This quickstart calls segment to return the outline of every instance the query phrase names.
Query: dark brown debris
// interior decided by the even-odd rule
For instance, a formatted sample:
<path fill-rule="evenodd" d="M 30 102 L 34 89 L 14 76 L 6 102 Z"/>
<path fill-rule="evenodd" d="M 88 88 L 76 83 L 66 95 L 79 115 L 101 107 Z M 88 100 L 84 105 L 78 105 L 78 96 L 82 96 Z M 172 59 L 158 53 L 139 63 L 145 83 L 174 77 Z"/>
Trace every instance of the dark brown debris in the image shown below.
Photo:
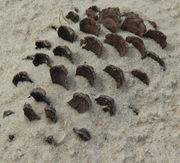
<path fill-rule="evenodd" d="M 38 65 L 45 63 L 43 64 L 47 64 L 50 68 L 51 66 L 51 62 L 50 58 L 47 54 L 41 53 L 36 53 L 34 56 L 33 62 L 34 66 L 40 66 Z"/>
<path fill-rule="evenodd" d="M 116 48 L 119 53 L 120 56 L 125 56 L 127 49 L 126 42 L 123 38 L 123 37 L 117 34 L 115 34 L 111 33 L 113 34 L 107 34 L 105 39 L 104 42 L 111 45 L 115 48 Z"/>
<path fill-rule="evenodd" d="M 114 77 L 114 81 L 115 80 L 117 84 L 117 88 L 120 88 L 122 85 L 125 79 L 124 78 L 124 74 L 122 70 L 120 68 L 113 65 L 108 65 L 104 70 L 105 72 L 109 74 L 113 79 Z"/>
<path fill-rule="evenodd" d="M 141 54 L 141 58 L 144 59 L 146 57 L 147 53 L 143 40 L 137 37 L 132 36 L 128 36 L 127 38 L 126 36 L 126 40 L 128 43 L 132 43 L 135 48 L 138 49 L 138 50 Z"/>
<path fill-rule="evenodd" d="M 93 19 L 88 17 L 89 18 L 84 18 L 84 19 L 80 21 L 80 30 L 86 33 L 92 34 L 98 36 L 101 28 L 99 24 Z"/>
<path fill-rule="evenodd" d="M 44 109 L 45 111 L 46 117 L 52 121 L 52 122 L 56 123 L 58 119 L 57 115 L 56 114 L 56 109 L 54 107 L 50 106 L 46 106 Z"/>
<path fill-rule="evenodd" d="M 115 115 L 116 111 L 116 109 L 114 99 L 109 96 L 105 95 L 103 95 L 99 96 L 99 97 L 95 99 L 96 103 L 103 106 L 107 106 L 106 107 L 102 109 L 104 110 L 102 111 L 109 112 L 110 116 L 111 116 Z"/>
<path fill-rule="evenodd" d="M 38 87 L 34 89 L 30 92 L 30 98 L 31 96 L 38 102 L 44 102 L 49 105 L 50 105 L 50 101 L 48 97 L 46 95 L 46 91 L 42 88 Z"/>
<path fill-rule="evenodd" d="M 30 79 L 30 78 L 27 72 L 23 71 L 22 71 L 18 73 L 14 76 L 12 81 L 15 86 L 17 86 L 17 84 L 21 81 L 22 82 L 26 81 L 32 83 L 34 82 Z"/>
<path fill-rule="evenodd" d="M 131 74 L 143 82 L 144 84 L 149 85 L 150 81 L 146 73 L 143 72 L 139 70 L 135 70 L 131 71 Z"/>
<path fill-rule="evenodd" d="M 100 40 L 96 39 L 97 38 L 90 36 L 85 37 L 82 41 L 81 39 L 80 45 L 81 45 L 83 49 L 85 49 L 89 51 L 91 51 L 96 54 L 97 57 L 100 57 L 102 55 L 103 49 L 103 45 Z"/>
<path fill-rule="evenodd" d="M 91 9 L 95 12 L 99 12 L 100 11 L 99 7 L 98 7 L 95 5 L 92 6 L 88 8 Z"/>
<path fill-rule="evenodd" d="M 45 142 L 49 144 L 55 144 L 53 145 L 57 144 L 57 143 L 53 136 L 51 135 L 47 137 L 45 137 Z"/>
<path fill-rule="evenodd" d="M 86 14 L 88 18 L 89 17 L 95 20 L 96 21 L 97 21 L 99 17 L 97 13 L 97 11 L 96 13 L 93 9 L 89 8 L 86 10 Z"/>
<path fill-rule="evenodd" d="M 79 11 L 79 9 L 78 8 L 74 8 L 74 10 L 77 14 Z"/>
<path fill-rule="evenodd" d="M 108 7 L 110 8 L 106 8 L 100 11 L 99 18 L 99 22 L 101 23 L 108 29 L 112 32 L 115 33 L 120 27 L 121 20 L 121 16 L 119 8 L 114 8 Z"/>
<path fill-rule="evenodd" d="M 167 45 L 167 40 L 166 42 L 167 37 L 161 32 L 157 30 L 148 30 L 143 36 L 150 38 L 157 42 L 159 45 L 160 43 L 160 45 L 162 48 L 163 50 Z"/>
<path fill-rule="evenodd" d="M 80 93 L 75 93 L 74 92 L 73 97 L 69 102 L 68 100 L 68 104 L 80 113 L 83 113 L 87 111 L 91 108 L 92 104 L 90 97 L 86 94 Z"/>
<path fill-rule="evenodd" d="M 82 140 L 85 141 L 89 141 L 91 139 L 91 135 L 89 131 L 87 129 L 83 128 L 79 129 L 75 128 L 73 128 L 73 132 Z"/>
<path fill-rule="evenodd" d="M 68 46 L 57 46 L 53 51 L 54 55 L 57 56 L 62 56 L 66 58 L 72 63 L 73 63 L 73 56 L 72 52 L 69 48 Z"/>
<path fill-rule="evenodd" d="M 9 135 L 8 136 L 8 141 L 11 142 L 15 139 L 15 135 L 11 134 Z"/>
<path fill-rule="evenodd" d="M 148 21 L 152 26 L 153 28 L 157 30 L 157 26 L 156 22 L 148 20 Z"/>
<path fill-rule="evenodd" d="M 4 118 L 13 114 L 14 114 L 16 113 L 10 110 L 6 110 L 5 112 L 4 110 L 3 117 Z"/>
<path fill-rule="evenodd" d="M 50 49 L 51 47 L 51 43 L 47 40 L 39 40 L 35 42 L 36 48 L 36 49 L 45 48 Z"/>
<path fill-rule="evenodd" d="M 127 106 L 130 108 L 128 109 L 130 109 L 135 113 L 133 114 L 138 115 L 139 114 L 139 110 L 132 105 Z"/>
<path fill-rule="evenodd" d="M 69 19 L 75 23 L 77 23 L 79 20 L 79 15 L 76 13 L 72 11 L 71 11 L 67 14 L 66 18 Z"/>
<path fill-rule="evenodd" d="M 67 78 L 68 72 L 64 65 L 57 65 L 59 66 L 55 66 L 51 67 L 50 72 L 50 74 L 52 82 L 58 84 L 62 86 L 68 90 L 68 82 Z"/>
<path fill-rule="evenodd" d="M 58 36 L 63 39 L 67 41 L 72 42 L 76 41 L 77 37 L 77 36 L 73 29 L 69 27 L 65 26 L 60 26 L 58 29 Z"/>
<path fill-rule="evenodd" d="M 76 75 L 82 76 L 86 78 L 91 86 L 95 85 L 94 84 L 94 83 L 96 76 L 95 72 L 93 67 L 89 65 L 81 65 L 77 67 L 76 71 Z"/>
<path fill-rule="evenodd" d="M 28 121 L 39 120 L 40 120 L 40 117 L 36 114 L 32 108 L 33 107 L 29 104 L 24 104 L 23 111 L 24 111 L 24 115 L 30 120 Z"/>
<path fill-rule="evenodd" d="M 163 68 L 164 72 L 166 70 L 166 66 L 164 60 L 158 56 L 158 55 L 153 52 L 147 52 L 147 56 L 159 63 Z"/>
<path fill-rule="evenodd" d="M 129 13 L 124 13 L 125 18 L 126 17 L 121 27 L 121 29 L 128 31 L 137 35 L 141 36 L 145 35 L 143 34 L 146 33 L 146 27 L 144 23 L 143 19 L 140 18 L 138 14 L 136 14 L 133 12 L 127 12 Z"/>
<path fill-rule="evenodd" d="M 54 25 L 53 25 L 50 27 L 56 31 L 58 30 L 58 27 Z"/>

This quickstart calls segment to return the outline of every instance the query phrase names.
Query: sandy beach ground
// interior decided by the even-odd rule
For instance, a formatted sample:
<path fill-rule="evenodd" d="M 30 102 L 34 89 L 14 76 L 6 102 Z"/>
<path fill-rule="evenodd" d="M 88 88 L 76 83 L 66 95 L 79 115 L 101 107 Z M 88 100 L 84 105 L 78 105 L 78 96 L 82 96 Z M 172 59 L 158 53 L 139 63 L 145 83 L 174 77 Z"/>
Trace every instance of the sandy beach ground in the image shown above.
<path fill-rule="evenodd" d="M 179 99 L 180 91 L 179 87 L 180 69 L 180 1 L 176 0 L 128 0 L 124 1 L 116 0 L 28 0 L 0 0 L 0 163 L 80 163 L 176 163 L 180 162 L 180 116 Z M 143 39 L 147 49 L 153 51 L 165 60 L 167 71 L 163 71 L 159 64 L 150 59 L 141 60 L 139 52 L 131 46 L 128 51 L 126 57 L 120 57 L 115 49 L 107 44 L 104 44 L 105 49 L 103 53 L 103 57 L 99 59 L 90 52 L 81 49 L 78 41 L 87 35 L 79 31 L 79 23 L 65 22 L 61 17 L 61 22 L 72 27 L 78 35 L 79 40 L 72 44 L 60 39 L 55 31 L 49 28 L 50 24 L 60 26 L 60 9 L 66 15 L 69 11 L 74 9 L 75 7 L 79 9 L 79 15 L 81 19 L 85 17 L 85 10 L 92 5 L 96 5 L 101 8 L 110 7 L 119 7 L 121 11 L 133 11 L 138 13 L 142 18 L 155 21 L 158 25 L 158 29 L 167 35 L 168 46 L 164 49 L 152 40 L 148 39 Z M 54 62 L 53 65 L 64 64 L 69 72 L 70 90 L 66 91 L 62 86 L 52 84 L 49 73 L 49 68 L 45 64 L 35 67 L 31 61 L 22 60 L 25 56 L 34 54 L 38 52 L 43 52 L 49 55 Z M 45 89 L 53 104 L 57 111 L 59 121 L 55 124 L 49 122 L 46 118 L 44 112 L 45 104 L 36 102 L 31 98 L 27 98 L 31 90 L 39 86 Z M 40 39 L 48 39 L 52 44 L 53 48 L 59 45 L 68 45 L 73 52 L 75 59 L 75 65 L 71 64 L 67 59 L 53 55 L 52 50 L 36 50 L 34 45 L 35 41 Z M 91 110 L 83 114 L 78 113 L 67 104 L 74 92 L 83 92 L 88 94 L 91 98 L 93 102 L 93 106 Z M 94 87 L 90 87 L 87 81 L 81 77 L 75 76 L 76 66 L 86 62 L 94 67 L 98 77 Z M 121 89 L 117 89 L 114 80 L 101 70 L 108 64 L 112 64 L 121 67 L 125 73 L 125 83 Z M 94 99 L 102 94 L 106 94 L 114 98 L 117 106 L 117 112 L 114 117 L 110 117 L 109 114 L 103 112 L 101 107 L 94 102 Z M 15 74 L 23 70 L 29 73 L 34 82 L 33 84 L 25 82 L 21 83 L 16 88 L 12 83 L 12 79 Z M 41 116 L 41 120 L 30 122 L 25 117 L 22 109 L 25 102 L 30 103 L 36 112 Z M 150 84 L 148 87 L 128 73 L 135 67 L 147 73 L 150 78 Z M 91 132 L 92 140 L 85 142 L 81 141 L 72 131 L 73 127 L 82 128 L 86 128 Z M 53 135 L 59 144 L 55 146 L 44 143 L 44 137 Z M 110 32 L 102 26 L 102 30 L 100 34 L 99 39 L 103 42 L 105 35 Z M 139 109 L 139 115 L 135 115 L 128 107 L 130 104 Z M 3 112 L 6 110 L 11 110 L 16 113 L 3 119 Z M 133 34 L 119 30 L 117 33 L 125 37 Z M 11 142 L 8 141 L 8 134 L 15 134 L 15 140 Z"/>

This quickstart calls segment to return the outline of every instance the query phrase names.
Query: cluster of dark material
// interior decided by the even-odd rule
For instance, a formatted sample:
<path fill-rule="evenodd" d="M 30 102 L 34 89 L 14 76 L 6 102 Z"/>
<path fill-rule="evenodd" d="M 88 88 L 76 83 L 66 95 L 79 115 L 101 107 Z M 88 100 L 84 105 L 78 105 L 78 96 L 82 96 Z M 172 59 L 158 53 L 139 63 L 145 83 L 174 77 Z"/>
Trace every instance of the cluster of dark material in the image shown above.
<path fill-rule="evenodd" d="M 8 136 L 8 141 L 11 142 L 15 139 L 15 135 L 11 134 L 9 135 Z"/>
<path fill-rule="evenodd" d="M 157 42 L 164 49 L 167 45 L 166 36 L 161 31 L 157 30 L 157 24 L 153 21 L 147 20 L 151 25 L 153 29 L 147 30 L 143 19 L 137 14 L 133 12 L 129 12 L 121 13 L 119 9 L 120 8 L 110 7 L 100 10 L 97 6 L 91 6 L 85 11 L 86 17 L 81 19 L 78 14 L 78 9 L 69 12 L 65 17 L 75 23 L 79 22 L 79 30 L 92 36 L 86 36 L 82 39 L 80 39 L 80 46 L 84 49 L 93 53 L 99 58 L 102 56 L 104 48 L 102 41 L 97 38 L 101 33 L 101 24 L 112 33 L 110 33 L 105 35 L 104 43 L 111 45 L 116 49 L 122 58 L 126 55 L 128 48 L 128 44 L 132 44 L 140 53 L 142 59 L 150 58 L 157 62 L 162 66 L 164 71 L 167 70 L 163 59 L 153 52 L 147 50 L 145 46 L 142 37 L 150 38 Z M 42 64 L 47 64 L 49 67 L 49 72 L 52 83 L 61 85 L 63 87 L 67 90 L 69 90 L 68 71 L 64 65 L 52 65 L 53 63 L 48 54 L 40 53 L 35 53 L 37 54 L 28 56 L 23 59 L 32 60 L 32 62 L 36 67 Z M 45 91 L 43 88 L 37 87 L 30 92 L 30 97 L 32 97 L 38 102 L 43 102 L 47 104 L 44 110 L 46 116 L 49 121 L 56 123 L 58 119 L 57 113 Z M 86 94 L 77 92 L 73 94 L 72 99 L 67 102 L 69 105 L 79 113 L 84 113 L 88 111 L 92 108 L 92 103 L 91 98 Z M 60 27 L 52 26 L 50 27 L 55 30 L 60 38 L 71 43 L 77 41 L 78 36 L 74 30 L 69 26 L 61 25 Z M 94 68 L 90 65 L 85 64 L 77 66 L 76 75 L 86 78 L 88 82 L 91 86 L 94 86 L 96 78 L 96 74 Z M 116 82 L 117 88 L 121 88 L 125 80 L 124 74 L 122 69 L 109 63 L 103 70 L 105 72 L 109 74 Z M 101 95 L 94 100 L 99 105 L 104 106 L 103 111 L 108 113 L 113 117 L 116 113 L 116 107 L 114 99 L 112 97 L 105 95 Z M 54 56 L 64 57 L 74 64 L 74 58 L 73 53 L 67 45 L 59 45 L 53 49 Z M 29 121 L 40 120 L 40 116 L 34 111 L 31 105 L 25 103 L 23 109 L 24 115 Z M 19 82 L 27 82 L 34 83 L 27 72 L 21 71 L 14 76 L 12 82 L 16 87 Z M 79 129 L 73 127 L 73 131 L 81 140 L 87 141 L 91 139 L 91 134 L 87 129 L 83 128 Z M 148 86 L 150 82 L 148 75 L 140 70 L 134 69 L 130 73 Z M 50 50 L 53 45 L 47 40 L 37 40 L 35 43 L 36 49 L 44 48 Z M 116 33 L 119 30 L 129 31 L 137 36 L 127 36 L 125 40 L 122 36 Z M 49 144 L 56 144 L 54 137 L 52 135 L 45 138 L 45 142 Z M 4 111 L 3 118 L 15 113 L 13 111 L 9 110 Z M 139 110 L 130 105 L 128 107 L 137 115 L 139 114 Z M 15 135 L 9 135 L 9 140 L 13 140 Z"/>
<path fill-rule="evenodd" d="M 13 77 L 13 80 L 12 81 L 15 86 L 18 86 L 16 85 L 20 82 L 28 81 L 27 82 L 33 83 L 33 82 L 29 76 L 27 72 L 23 71 L 18 73 Z"/>
<path fill-rule="evenodd" d="M 95 85 L 94 84 L 95 79 L 96 77 L 95 72 L 93 67 L 89 65 L 81 65 L 77 67 L 76 71 L 76 75 L 82 76 L 86 78 L 87 78 L 88 81 L 91 86 Z"/>
<path fill-rule="evenodd" d="M 108 112 L 109 112 L 110 116 L 111 116 L 115 115 L 116 111 L 116 107 L 115 104 L 114 99 L 109 96 L 105 95 L 102 95 L 100 96 L 94 100 L 98 103 L 97 104 L 104 106 L 105 106 L 107 107 L 103 108 L 103 111 Z"/>
<path fill-rule="evenodd" d="M 74 133 L 82 140 L 85 141 L 89 141 L 91 139 L 91 135 L 89 131 L 85 128 L 78 129 L 74 128 L 73 129 Z"/>

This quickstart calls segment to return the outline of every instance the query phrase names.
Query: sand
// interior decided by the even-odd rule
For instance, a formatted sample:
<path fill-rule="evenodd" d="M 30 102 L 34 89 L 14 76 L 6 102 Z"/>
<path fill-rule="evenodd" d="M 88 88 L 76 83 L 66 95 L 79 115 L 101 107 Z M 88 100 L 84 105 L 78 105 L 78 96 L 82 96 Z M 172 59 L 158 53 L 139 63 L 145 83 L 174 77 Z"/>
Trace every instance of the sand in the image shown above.
<path fill-rule="evenodd" d="M 177 0 L 130 0 L 126 1 L 110 0 L 50 0 L 28 0 L 24 1 L 20 0 L 0 0 L 0 44 L 1 42 L 0 76 L 0 163 L 61 163 L 111 163 L 176 163 L 180 162 L 180 148 L 179 143 L 180 137 L 179 86 L 180 36 L 180 2 Z M 60 18 L 60 8 L 65 15 L 76 6 L 80 10 L 79 14 L 81 19 L 83 18 L 85 9 L 91 6 L 93 3 L 102 8 L 110 6 L 119 7 L 121 11 L 133 11 L 138 13 L 145 19 L 156 21 L 160 31 L 164 32 L 167 36 L 168 46 L 163 50 L 152 40 L 148 39 L 144 39 L 146 49 L 156 52 L 159 56 L 163 58 L 167 66 L 165 73 L 157 63 L 150 59 L 141 60 L 139 52 L 130 45 L 127 55 L 121 58 L 113 47 L 104 44 L 105 49 L 102 58 L 99 59 L 90 52 L 80 49 L 79 42 L 86 34 L 79 31 L 79 25 L 69 21 L 69 25 L 78 33 L 78 41 L 72 44 L 60 39 L 55 31 L 49 28 L 50 25 L 68 24 Z M 29 61 L 22 60 L 25 56 L 34 54 L 37 52 L 43 52 L 49 55 L 54 62 L 54 65 L 60 64 L 64 64 L 67 68 L 69 72 L 70 90 L 66 91 L 63 87 L 52 83 L 50 78 L 48 65 L 43 65 L 36 67 Z M 45 104 L 36 102 L 31 98 L 27 98 L 32 89 L 39 86 L 45 89 L 53 104 L 57 111 L 59 121 L 55 124 L 49 122 L 46 118 L 44 112 Z M 59 45 L 68 45 L 76 57 L 74 66 L 66 58 L 54 56 L 52 51 L 44 50 L 35 50 L 35 41 L 40 39 L 48 39 L 52 44 L 53 48 Z M 83 114 L 79 114 L 67 104 L 74 92 L 83 92 L 89 94 L 93 102 L 93 106 L 91 110 Z M 98 77 L 94 88 L 90 87 L 86 79 L 75 75 L 76 66 L 85 63 L 92 65 L 95 69 Z M 120 67 L 125 73 L 126 82 L 121 89 L 116 89 L 116 84 L 112 78 L 101 70 L 108 64 L 112 64 Z M 94 102 L 94 99 L 102 94 L 106 94 L 114 98 L 117 106 L 117 112 L 114 117 L 110 117 L 109 114 L 103 112 L 101 107 Z M 37 121 L 29 122 L 25 117 L 22 109 L 25 102 L 30 103 L 36 112 L 41 116 L 41 120 Z M 15 74 L 22 70 L 27 71 L 35 82 L 32 84 L 26 82 L 20 83 L 15 87 L 12 83 L 12 79 Z M 147 73 L 150 78 L 150 86 L 145 85 L 129 73 L 133 68 L 137 68 Z M 86 128 L 92 133 L 92 140 L 85 142 L 81 141 L 72 131 L 73 127 L 82 128 Z M 54 146 L 44 143 L 44 136 L 53 135 L 59 144 Z M 127 106 L 130 104 L 139 109 L 139 115 L 135 115 Z M 6 110 L 12 110 L 16 113 L 3 119 L 3 112 Z M 110 32 L 103 27 L 99 39 L 103 42 L 105 34 Z M 8 142 L 8 134 L 15 134 L 15 141 Z M 118 33 L 125 37 L 133 34 L 119 30 Z"/>

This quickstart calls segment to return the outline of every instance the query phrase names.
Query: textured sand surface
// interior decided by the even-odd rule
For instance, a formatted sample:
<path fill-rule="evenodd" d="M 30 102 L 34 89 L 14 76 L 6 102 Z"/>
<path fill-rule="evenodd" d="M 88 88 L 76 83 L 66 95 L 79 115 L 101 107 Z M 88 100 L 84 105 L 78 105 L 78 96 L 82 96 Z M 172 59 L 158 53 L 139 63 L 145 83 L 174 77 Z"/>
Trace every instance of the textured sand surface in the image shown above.
<path fill-rule="evenodd" d="M 179 86 L 180 68 L 179 64 L 180 60 L 180 2 L 177 0 L 129 0 L 125 1 L 115 0 L 31 0 L 0 0 L 0 93 L 0 163 L 50 163 L 71 163 L 122 163 L 176 163 L 180 162 L 180 120 L 179 99 L 180 91 Z M 121 11 L 133 11 L 139 13 L 142 18 L 152 20 L 157 22 L 160 31 L 164 32 L 167 36 L 168 46 L 163 50 L 152 40 L 148 39 L 144 39 L 146 49 L 156 52 L 159 56 L 163 58 L 167 66 L 165 73 L 157 63 L 150 59 L 141 60 L 139 52 L 131 46 L 126 56 L 121 58 L 113 47 L 104 44 L 105 49 L 102 58 L 99 59 L 90 52 L 81 49 L 79 45 L 79 40 L 84 38 L 85 34 L 79 31 L 79 25 L 71 22 L 69 25 L 78 33 L 78 41 L 72 44 L 60 39 L 55 31 L 49 28 L 50 25 L 59 25 L 60 8 L 65 15 L 76 6 L 80 10 L 79 14 L 81 19 L 83 18 L 85 9 L 94 4 L 102 8 L 110 6 L 119 7 Z M 43 52 L 49 55 L 54 62 L 54 65 L 60 64 L 64 64 L 69 72 L 70 88 L 69 92 L 59 85 L 52 84 L 49 73 L 49 68 L 44 64 L 36 67 L 29 61 L 22 60 L 23 57 L 34 54 L 37 52 Z M 29 93 L 32 89 L 39 86 L 43 87 L 51 99 L 59 117 L 59 121 L 55 124 L 50 123 L 45 117 L 44 110 L 45 104 L 36 102 L 31 98 L 28 99 Z M 45 50 L 35 50 L 34 42 L 40 39 L 48 39 L 52 44 L 53 48 L 59 45 L 68 45 L 73 52 L 75 57 L 75 63 L 73 66 L 66 58 L 54 56 L 52 51 Z M 93 102 L 93 107 L 91 111 L 80 115 L 65 103 L 70 100 L 74 92 L 83 92 L 89 94 Z M 90 87 L 87 81 L 83 78 L 75 75 L 76 66 L 85 62 L 94 67 L 98 77 L 94 88 Z M 117 112 L 116 116 L 112 117 L 102 111 L 101 107 L 94 103 L 94 99 L 102 94 L 109 95 L 115 99 L 117 107 Z M 116 82 L 101 70 L 108 64 L 113 64 L 120 67 L 125 73 L 126 82 L 121 89 L 116 89 Z M 24 116 L 22 109 L 25 102 L 29 102 L 41 117 L 40 121 L 29 122 Z M 12 79 L 15 74 L 22 70 L 27 71 L 35 82 L 32 84 L 26 82 L 20 83 L 16 88 L 12 83 Z M 80 141 L 72 131 L 73 127 L 81 128 L 82 127 L 86 128 L 92 133 L 92 139 L 87 142 Z M 133 68 L 137 68 L 147 73 L 151 81 L 148 87 L 135 78 L 129 73 Z M 44 137 L 52 134 L 60 144 L 55 147 L 44 143 Z M 129 103 L 133 105 L 141 111 L 138 116 L 134 115 L 132 111 L 128 108 Z M 14 110 L 14 114 L 3 119 L 3 112 L 6 110 Z M 103 27 L 99 38 L 102 42 L 105 36 L 109 31 Z M 15 134 L 16 137 L 14 141 L 8 142 L 8 134 Z M 133 34 L 119 30 L 118 33 L 125 37 Z M 61 17 L 61 23 L 65 23 Z"/>

